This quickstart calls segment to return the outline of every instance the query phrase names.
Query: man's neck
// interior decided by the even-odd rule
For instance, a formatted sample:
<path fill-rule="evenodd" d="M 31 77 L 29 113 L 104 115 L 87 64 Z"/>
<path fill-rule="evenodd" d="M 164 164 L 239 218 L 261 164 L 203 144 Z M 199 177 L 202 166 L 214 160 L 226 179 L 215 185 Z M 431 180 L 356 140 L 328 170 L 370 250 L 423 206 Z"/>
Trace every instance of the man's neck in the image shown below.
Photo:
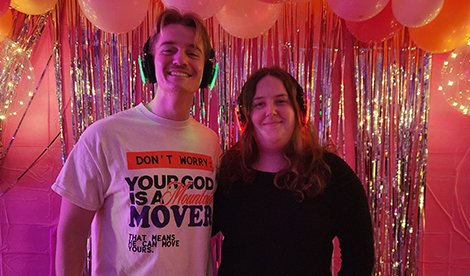
<path fill-rule="evenodd" d="M 161 91 L 157 89 L 156 94 L 153 100 L 149 102 L 146 106 L 151 112 L 161 117 L 172 120 L 178 121 L 182 121 L 188 119 L 190 115 L 189 111 L 193 103 L 194 94 L 173 93 L 169 93 Z"/>

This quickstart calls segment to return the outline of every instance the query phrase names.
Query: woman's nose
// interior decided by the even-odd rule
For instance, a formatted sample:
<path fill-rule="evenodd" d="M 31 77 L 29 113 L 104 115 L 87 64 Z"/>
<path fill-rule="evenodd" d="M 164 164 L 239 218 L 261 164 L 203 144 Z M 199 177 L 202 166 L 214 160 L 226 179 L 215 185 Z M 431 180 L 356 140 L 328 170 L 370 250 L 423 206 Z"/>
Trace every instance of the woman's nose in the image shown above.
<path fill-rule="evenodd" d="M 277 115 L 277 106 L 274 104 L 270 104 L 267 106 L 266 115 L 267 116 L 273 116 Z"/>

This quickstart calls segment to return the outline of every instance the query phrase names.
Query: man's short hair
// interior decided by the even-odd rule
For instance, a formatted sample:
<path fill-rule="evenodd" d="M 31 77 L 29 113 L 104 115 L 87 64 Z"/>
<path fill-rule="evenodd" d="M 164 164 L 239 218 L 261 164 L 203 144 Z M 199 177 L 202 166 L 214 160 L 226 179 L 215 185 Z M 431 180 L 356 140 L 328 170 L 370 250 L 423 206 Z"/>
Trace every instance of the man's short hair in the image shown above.
<path fill-rule="evenodd" d="M 172 24 L 176 24 L 193 28 L 196 30 L 196 42 L 202 41 L 203 47 L 203 51 L 205 60 L 208 60 L 211 54 L 212 49 L 210 39 L 208 33 L 204 24 L 201 18 L 195 14 L 191 13 L 181 13 L 175 9 L 171 8 L 165 10 L 161 12 L 156 21 L 156 25 L 152 33 L 149 43 L 149 52 L 154 56 L 154 46 L 158 39 L 162 29 L 166 26 Z"/>

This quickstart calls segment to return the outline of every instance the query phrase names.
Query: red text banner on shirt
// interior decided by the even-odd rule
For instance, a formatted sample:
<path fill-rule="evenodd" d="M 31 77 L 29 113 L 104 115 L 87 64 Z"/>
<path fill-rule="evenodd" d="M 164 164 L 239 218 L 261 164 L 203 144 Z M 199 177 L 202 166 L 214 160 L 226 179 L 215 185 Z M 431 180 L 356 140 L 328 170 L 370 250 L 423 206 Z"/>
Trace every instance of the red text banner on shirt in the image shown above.
<path fill-rule="evenodd" d="M 127 157 L 128 169 L 131 170 L 135 169 L 158 168 L 171 168 L 194 169 L 213 171 L 213 165 L 211 157 L 206 155 L 185 152 L 173 151 L 155 151 L 153 152 L 127 152 Z"/>

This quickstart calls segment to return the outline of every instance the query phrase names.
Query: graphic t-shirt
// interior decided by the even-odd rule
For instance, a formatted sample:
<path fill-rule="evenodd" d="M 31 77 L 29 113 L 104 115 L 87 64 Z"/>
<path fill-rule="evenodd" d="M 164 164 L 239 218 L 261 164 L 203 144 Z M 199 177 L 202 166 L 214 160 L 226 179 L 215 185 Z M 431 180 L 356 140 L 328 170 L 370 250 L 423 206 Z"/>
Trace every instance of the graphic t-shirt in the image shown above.
<path fill-rule="evenodd" d="M 211 130 L 191 118 L 184 121 L 173 121 L 156 116 L 142 104 L 134 108 L 95 122 L 86 130 L 72 151 L 52 188 L 59 194 L 80 207 L 89 210 L 97 211 L 92 227 L 92 275 L 212 275 L 212 262 L 210 246 L 210 237 L 212 222 L 213 197 L 216 189 L 215 174 L 219 156 L 221 152 L 217 135 Z"/>

